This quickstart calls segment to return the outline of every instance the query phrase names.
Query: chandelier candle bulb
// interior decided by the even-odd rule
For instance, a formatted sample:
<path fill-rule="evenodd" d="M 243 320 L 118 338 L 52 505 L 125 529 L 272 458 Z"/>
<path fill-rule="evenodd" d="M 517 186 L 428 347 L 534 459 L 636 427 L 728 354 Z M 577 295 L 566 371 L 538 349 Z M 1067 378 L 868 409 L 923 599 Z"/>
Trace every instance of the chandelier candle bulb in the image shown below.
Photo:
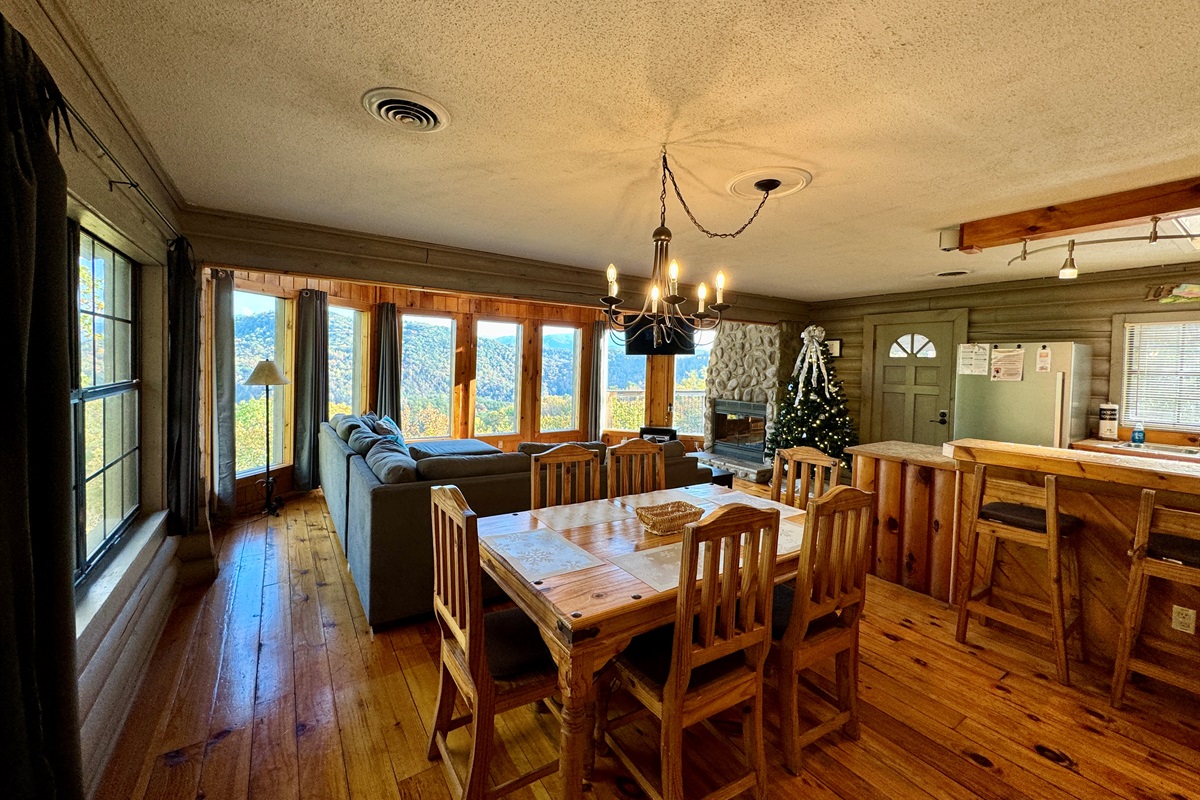
<path fill-rule="evenodd" d="M 725 283 L 725 276 L 723 271 L 719 271 L 716 276 L 716 295 L 715 297 L 717 305 L 723 303 L 723 294 Z"/>
<path fill-rule="evenodd" d="M 705 283 L 701 282 L 698 287 L 697 291 L 698 295 L 698 312 L 703 313 L 705 309 L 705 304 L 707 293 L 707 287 Z"/>
<path fill-rule="evenodd" d="M 606 270 L 606 275 L 609 286 L 609 294 L 612 298 L 617 296 L 617 272 L 614 264 L 610 264 Z"/>
<path fill-rule="evenodd" d="M 657 314 L 660 293 L 659 288 L 656 283 L 651 290 L 651 314 Z"/>
<path fill-rule="evenodd" d="M 677 261 L 672 259 L 669 266 L 669 294 L 675 297 L 678 293 L 678 283 L 679 267 Z"/>

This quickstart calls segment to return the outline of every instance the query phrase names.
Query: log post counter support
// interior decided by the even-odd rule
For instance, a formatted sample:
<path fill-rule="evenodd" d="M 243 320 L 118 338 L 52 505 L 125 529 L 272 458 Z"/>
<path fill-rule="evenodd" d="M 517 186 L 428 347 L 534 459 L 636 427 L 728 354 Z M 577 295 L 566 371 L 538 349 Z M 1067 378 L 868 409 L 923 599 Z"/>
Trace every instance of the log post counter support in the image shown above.
<path fill-rule="evenodd" d="M 950 601 L 953 583 L 957 528 L 958 487 L 961 483 L 954 459 L 944 456 L 938 446 L 892 441 L 854 446 L 847 450 L 853 455 L 853 486 L 875 492 L 872 546 L 871 573 L 881 578 L 944 601 Z"/>
<path fill-rule="evenodd" d="M 1083 596 L 1084 632 L 1092 660 L 1112 664 L 1122 623 L 1130 565 L 1128 553 L 1132 543 L 1142 489 L 1150 488 L 1158 492 L 1157 502 L 1170 507 L 1200 512 L 1200 464 L 1104 453 L 965 439 L 946 443 L 942 452 L 956 464 L 960 480 L 959 505 L 961 519 L 965 519 L 965 499 L 971 496 L 974 469 L 979 463 L 989 466 L 988 474 L 1042 485 L 1046 475 L 1058 475 L 1059 511 L 1082 518 L 1085 525 L 1079 534 L 1080 590 Z M 1172 605 L 1200 608 L 1200 589 L 1153 581 L 1147 599 L 1143 632 L 1195 651 L 1200 659 L 1200 637 L 1173 630 L 1170 626 Z M 1044 556 L 1023 552 L 1026 548 L 1015 546 L 1001 555 L 996 571 L 996 583 L 1027 594 L 1045 593 Z M 958 552 L 960 568 L 966 568 L 963 554 Z"/>

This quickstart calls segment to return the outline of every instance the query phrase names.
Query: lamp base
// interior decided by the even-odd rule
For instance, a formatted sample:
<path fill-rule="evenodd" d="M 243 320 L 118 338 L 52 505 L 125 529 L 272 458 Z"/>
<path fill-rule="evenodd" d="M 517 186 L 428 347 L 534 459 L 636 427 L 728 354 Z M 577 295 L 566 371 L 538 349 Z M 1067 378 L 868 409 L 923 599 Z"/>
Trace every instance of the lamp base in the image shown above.
<path fill-rule="evenodd" d="M 265 496 L 264 506 L 262 512 L 267 515 L 275 516 L 279 516 L 279 510 L 284 506 L 284 502 L 283 498 L 275 496 L 275 477 L 269 476 L 263 480 Z"/>

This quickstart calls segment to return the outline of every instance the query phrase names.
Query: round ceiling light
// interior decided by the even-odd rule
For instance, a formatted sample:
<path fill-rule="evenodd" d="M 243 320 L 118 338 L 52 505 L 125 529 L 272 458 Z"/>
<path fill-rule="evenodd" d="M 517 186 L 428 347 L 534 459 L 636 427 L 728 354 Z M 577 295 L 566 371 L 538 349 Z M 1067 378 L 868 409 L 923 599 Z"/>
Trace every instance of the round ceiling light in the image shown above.
<path fill-rule="evenodd" d="M 760 199 L 769 182 L 778 182 L 770 193 L 773 198 L 789 195 L 802 190 L 812 182 L 813 176 L 806 170 L 796 167 L 765 167 L 746 171 L 732 178 L 726 185 L 727 192 L 736 197 L 750 199 Z"/>
<path fill-rule="evenodd" d="M 363 106 L 372 116 L 386 123 L 408 131 L 426 133 L 444 129 L 449 123 L 449 114 L 445 107 L 428 97 L 405 89 L 382 87 L 367 91 L 362 98 Z"/>

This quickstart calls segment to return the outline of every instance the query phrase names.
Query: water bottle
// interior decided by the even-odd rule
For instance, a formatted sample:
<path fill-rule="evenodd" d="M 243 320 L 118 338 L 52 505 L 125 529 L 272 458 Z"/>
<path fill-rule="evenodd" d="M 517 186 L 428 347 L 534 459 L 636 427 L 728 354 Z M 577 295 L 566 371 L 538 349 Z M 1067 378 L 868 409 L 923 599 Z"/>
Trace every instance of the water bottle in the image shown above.
<path fill-rule="evenodd" d="M 1145 432 L 1144 425 L 1141 421 L 1137 421 L 1134 425 L 1131 436 L 1131 442 L 1134 447 L 1142 447 L 1145 442 Z"/>

